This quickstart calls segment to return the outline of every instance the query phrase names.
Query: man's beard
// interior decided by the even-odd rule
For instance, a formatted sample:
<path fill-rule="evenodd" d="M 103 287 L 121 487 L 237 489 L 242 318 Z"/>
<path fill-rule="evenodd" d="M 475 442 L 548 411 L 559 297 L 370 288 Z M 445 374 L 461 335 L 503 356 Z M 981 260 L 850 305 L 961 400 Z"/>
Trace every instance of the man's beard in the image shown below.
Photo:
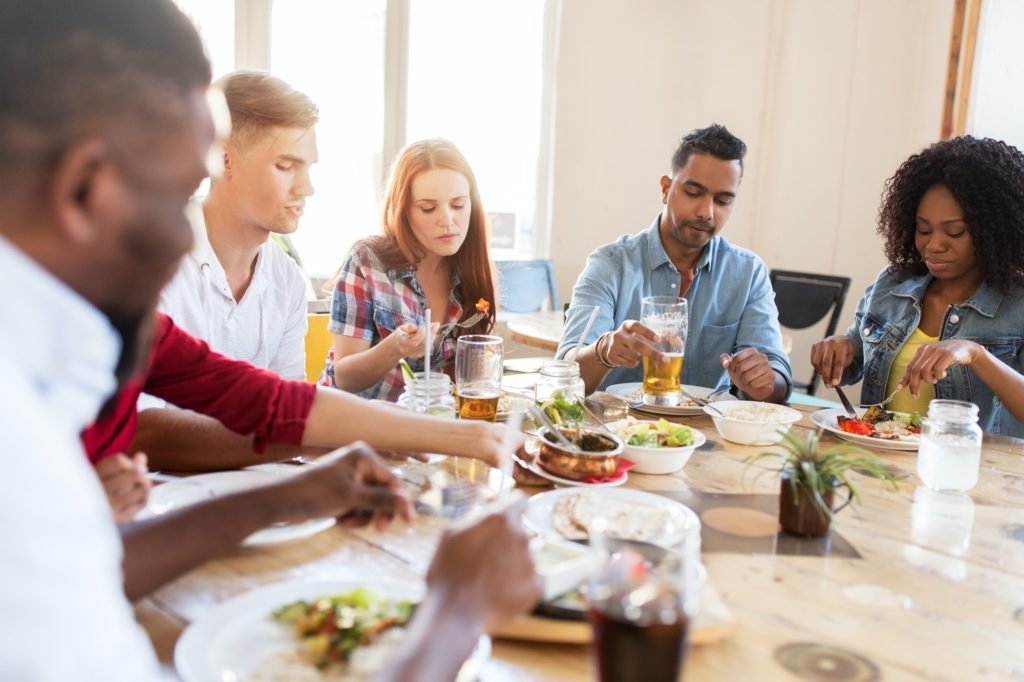
<path fill-rule="evenodd" d="M 103 311 L 121 339 L 121 352 L 115 369 L 116 391 L 106 402 L 100 412 L 101 417 L 112 409 L 119 393 L 131 379 L 140 376 L 148 367 L 154 332 L 154 314 L 152 310 L 142 313 L 131 313 Z"/>

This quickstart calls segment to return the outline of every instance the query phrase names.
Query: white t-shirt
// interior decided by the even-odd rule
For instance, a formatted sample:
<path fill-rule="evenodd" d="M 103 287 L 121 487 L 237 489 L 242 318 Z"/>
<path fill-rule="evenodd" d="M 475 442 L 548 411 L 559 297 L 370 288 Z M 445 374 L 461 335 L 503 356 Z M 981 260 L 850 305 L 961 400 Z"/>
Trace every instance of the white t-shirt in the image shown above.
<path fill-rule="evenodd" d="M 287 379 L 305 379 L 305 337 L 307 329 L 307 301 L 305 276 L 292 258 L 270 241 L 261 246 L 251 283 L 239 302 L 235 301 L 222 266 L 208 240 L 202 204 L 194 200 L 187 210 L 196 234 L 196 247 L 183 260 L 178 272 L 162 293 L 160 309 L 172 318 L 178 326 L 209 344 L 212 349 L 230 357 L 247 361 L 258 367 L 268 369 Z"/>
<path fill-rule="evenodd" d="M 2 435 L 0 488 L 0 680 L 143 682 L 162 678 L 149 640 L 136 622 L 123 591 L 121 542 L 106 498 L 83 449 L 79 436 L 115 388 L 113 372 L 120 350 L 120 339 L 103 315 L 73 291 L 0 236 L 0 287 L 9 294 L 0 298 L 0 370 L 4 386 L 0 394 L 0 431 Z"/>

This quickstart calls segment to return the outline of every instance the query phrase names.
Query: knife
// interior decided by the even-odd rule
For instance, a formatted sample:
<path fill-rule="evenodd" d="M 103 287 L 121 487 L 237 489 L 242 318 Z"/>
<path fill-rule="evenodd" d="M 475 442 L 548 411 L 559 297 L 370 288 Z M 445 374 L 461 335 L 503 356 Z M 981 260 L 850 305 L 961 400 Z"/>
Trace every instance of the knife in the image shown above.
<path fill-rule="evenodd" d="M 834 389 L 838 395 L 846 413 L 851 417 L 856 418 L 858 416 L 856 411 L 839 386 L 838 385 L 834 387 Z"/>

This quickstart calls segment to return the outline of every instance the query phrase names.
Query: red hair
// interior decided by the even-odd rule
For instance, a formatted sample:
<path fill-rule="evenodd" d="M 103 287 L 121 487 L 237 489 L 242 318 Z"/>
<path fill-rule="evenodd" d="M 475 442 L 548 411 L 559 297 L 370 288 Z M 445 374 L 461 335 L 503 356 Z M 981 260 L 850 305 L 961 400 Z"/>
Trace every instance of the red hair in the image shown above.
<path fill-rule="evenodd" d="M 383 235 L 365 240 L 387 267 L 414 266 L 425 256 L 425 249 L 413 233 L 409 219 L 412 181 L 420 173 L 437 168 L 453 170 L 464 176 L 469 183 L 471 210 L 466 237 L 458 252 L 452 258 L 460 280 L 457 290 L 463 303 L 463 319 L 475 313 L 475 303 L 480 299 L 490 302 L 488 314 L 480 323 L 469 329 L 458 329 L 462 334 L 487 333 L 494 327 L 496 307 L 494 297 L 493 266 L 489 255 L 487 220 L 479 194 L 476 178 L 466 159 L 453 143 L 443 138 L 433 138 L 412 143 L 401 152 L 392 166 L 383 208 Z"/>

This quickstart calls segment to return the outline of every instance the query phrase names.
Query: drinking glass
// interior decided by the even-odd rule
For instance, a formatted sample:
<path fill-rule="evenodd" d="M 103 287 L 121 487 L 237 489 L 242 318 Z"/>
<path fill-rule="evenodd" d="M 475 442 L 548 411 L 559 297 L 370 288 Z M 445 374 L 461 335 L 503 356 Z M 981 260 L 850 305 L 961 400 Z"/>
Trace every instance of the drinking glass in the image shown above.
<path fill-rule="evenodd" d="M 482 335 L 469 335 L 458 338 L 456 350 L 456 401 L 459 418 L 496 421 L 497 408 L 501 392 L 501 382 L 503 367 L 503 343 L 501 337 Z"/>
<path fill-rule="evenodd" d="M 688 312 L 686 299 L 670 296 L 652 296 L 643 298 L 641 310 L 641 323 L 659 335 L 660 340 L 652 346 L 666 357 L 665 361 L 655 360 L 646 356 L 642 357 L 643 369 L 643 388 L 644 402 L 655 405 L 676 406 L 681 402 L 680 385 L 680 376 L 683 368 L 685 345 L 688 328 Z"/>
<path fill-rule="evenodd" d="M 591 544 L 603 559 L 601 568 L 591 579 L 587 587 L 588 615 L 593 631 L 593 649 L 601 682 L 676 682 L 685 661 L 690 623 L 697 613 L 700 592 L 707 574 L 699 560 L 699 547 L 694 551 L 691 537 L 685 537 L 672 544 L 662 545 L 612 538 L 602 534 L 599 522 L 590 537 Z"/>

